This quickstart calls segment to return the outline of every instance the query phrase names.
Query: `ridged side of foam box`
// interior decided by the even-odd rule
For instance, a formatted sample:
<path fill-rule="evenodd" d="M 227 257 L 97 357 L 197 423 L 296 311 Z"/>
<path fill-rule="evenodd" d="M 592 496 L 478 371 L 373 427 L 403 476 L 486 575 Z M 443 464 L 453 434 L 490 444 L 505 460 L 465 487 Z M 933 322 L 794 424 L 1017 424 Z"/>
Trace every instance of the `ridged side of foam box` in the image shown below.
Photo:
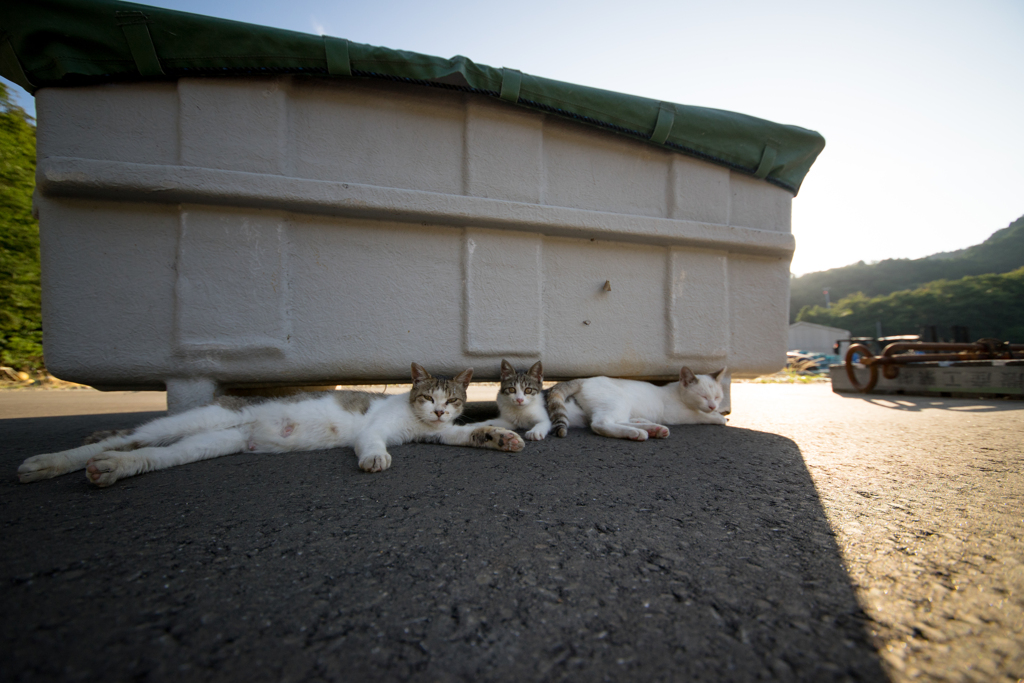
<path fill-rule="evenodd" d="M 174 410 L 201 402 L 223 388 L 407 381 L 411 360 L 448 375 L 472 365 L 479 379 L 496 379 L 502 357 L 522 366 L 543 359 L 547 378 L 604 375 L 671 379 L 684 364 L 703 372 L 727 366 L 733 376 L 768 374 L 784 366 L 787 337 L 791 194 L 773 185 L 606 131 L 456 92 L 355 79 L 332 82 L 284 78 L 198 79 L 38 91 L 38 208 L 41 226 L 46 362 L 57 377 L 105 388 L 168 389 Z"/>

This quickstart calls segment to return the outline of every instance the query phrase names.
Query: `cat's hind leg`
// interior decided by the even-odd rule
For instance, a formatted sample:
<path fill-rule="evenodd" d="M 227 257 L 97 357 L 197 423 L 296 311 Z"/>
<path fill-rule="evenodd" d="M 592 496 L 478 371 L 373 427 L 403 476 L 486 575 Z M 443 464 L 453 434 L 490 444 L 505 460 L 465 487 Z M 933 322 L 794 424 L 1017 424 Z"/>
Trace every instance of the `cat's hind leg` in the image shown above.
<path fill-rule="evenodd" d="M 628 439 L 638 441 L 643 441 L 647 440 L 649 435 L 646 429 L 631 425 L 626 423 L 622 423 L 606 417 L 595 417 L 590 424 L 592 431 L 600 435 L 613 438 Z"/>
<path fill-rule="evenodd" d="M 157 418 L 138 427 L 132 434 L 132 439 L 140 445 L 153 446 L 167 445 L 189 435 L 214 432 L 239 426 L 244 417 L 241 412 L 228 409 L 216 404 L 212 404 L 174 415 Z"/>
<path fill-rule="evenodd" d="M 634 418 L 629 421 L 629 425 L 645 430 L 651 438 L 667 438 L 670 434 L 669 428 L 663 425 L 651 422 L 642 418 Z"/>
<path fill-rule="evenodd" d="M 247 443 L 247 432 L 239 427 L 189 436 L 169 446 L 156 446 L 144 447 L 129 451 L 119 451 L 107 450 L 90 459 L 86 468 L 87 477 L 90 482 L 101 487 L 109 486 L 118 480 L 138 474 L 245 451 Z"/>
<path fill-rule="evenodd" d="M 58 476 L 83 469 L 91 458 L 103 452 L 132 446 L 133 440 L 132 436 L 116 435 L 97 442 L 89 444 L 76 448 L 58 452 L 38 455 L 27 458 L 18 468 L 18 475 L 20 483 L 28 483 Z"/>
<path fill-rule="evenodd" d="M 113 436 L 77 448 L 55 453 L 37 455 L 26 459 L 18 469 L 19 482 L 28 483 L 58 476 L 83 469 L 91 459 L 102 453 L 112 451 L 136 449 L 143 446 L 154 446 L 170 444 L 187 435 L 237 426 L 242 418 L 241 413 L 214 404 L 176 415 L 158 418 L 139 427 L 130 433 L 115 432 Z"/>

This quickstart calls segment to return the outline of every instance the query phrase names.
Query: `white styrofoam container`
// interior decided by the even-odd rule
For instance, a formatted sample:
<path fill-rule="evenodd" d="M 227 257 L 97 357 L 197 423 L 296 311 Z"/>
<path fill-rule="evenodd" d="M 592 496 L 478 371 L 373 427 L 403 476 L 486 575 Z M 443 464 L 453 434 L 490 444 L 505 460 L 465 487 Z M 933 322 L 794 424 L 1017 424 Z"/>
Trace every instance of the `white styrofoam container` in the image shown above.
<path fill-rule="evenodd" d="M 355 79 L 328 81 L 274 77 L 203 79 L 38 90 L 38 207 L 42 243 L 44 338 L 47 367 L 58 377 L 107 389 L 167 389 L 171 411 L 198 405 L 226 388 L 408 381 L 410 361 L 448 375 L 472 366 L 478 379 L 496 379 L 502 357 L 524 366 L 540 358 L 550 379 L 594 375 L 672 379 L 684 364 L 703 372 L 727 366 L 733 376 L 761 375 L 782 368 L 787 347 L 791 196 L 787 191 L 730 170 L 588 126 L 458 92 Z"/>

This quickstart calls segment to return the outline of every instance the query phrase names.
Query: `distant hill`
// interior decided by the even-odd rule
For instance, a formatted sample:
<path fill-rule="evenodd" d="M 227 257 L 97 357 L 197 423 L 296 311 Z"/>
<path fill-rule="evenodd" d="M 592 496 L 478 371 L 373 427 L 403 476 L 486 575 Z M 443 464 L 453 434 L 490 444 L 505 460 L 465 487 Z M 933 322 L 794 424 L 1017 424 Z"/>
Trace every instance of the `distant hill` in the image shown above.
<path fill-rule="evenodd" d="M 851 330 L 852 336 L 875 336 L 877 324 L 881 323 L 883 335 L 918 334 L 926 326 L 935 326 L 939 335 L 949 341 L 952 325 L 967 326 L 971 342 L 985 336 L 1015 343 L 1024 343 L 1024 267 L 1008 273 L 969 276 L 955 280 L 936 280 L 918 288 L 872 297 L 854 294 L 837 301 L 828 310 L 822 306 L 804 308 L 799 315 L 799 320 Z"/>
<path fill-rule="evenodd" d="M 955 280 L 968 276 L 1007 273 L 1024 265 L 1024 215 L 1008 226 L 994 233 L 981 244 L 953 252 L 942 252 L 918 259 L 889 259 L 869 265 L 862 261 L 848 266 L 807 274 L 791 280 L 790 322 L 794 322 L 803 307 L 824 305 L 823 288 L 829 288 L 829 297 L 833 303 L 858 291 L 869 298 L 917 288 L 935 280 Z"/>

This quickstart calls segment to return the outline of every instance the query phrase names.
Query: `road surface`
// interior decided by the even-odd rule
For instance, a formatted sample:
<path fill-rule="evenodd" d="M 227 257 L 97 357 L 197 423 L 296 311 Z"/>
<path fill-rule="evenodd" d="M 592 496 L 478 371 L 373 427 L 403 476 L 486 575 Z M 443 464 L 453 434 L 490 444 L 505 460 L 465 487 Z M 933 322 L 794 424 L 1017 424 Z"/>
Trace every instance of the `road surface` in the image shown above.
<path fill-rule="evenodd" d="M 0 680 L 494 681 L 877 680 L 1015 681 L 1024 676 L 1023 402 L 921 398 L 868 398 L 835 395 L 827 386 L 735 384 L 730 426 L 677 426 L 668 439 L 637 443 L 606 439 L 582 430 L 533 444 L 517 455 L 423 444 L 395 448 L 393 468 L 379 475 L 362 473 L 350 449 L 277 455 L 237 455 L 153 473 L 95 490 L 80 473 L 29 485 L 16 484 L 14 471 L 24 456 L 71 447 L 95 429 L 127 427 L 160 414 L 162 395 L 64 391 L 0 391 L 0 465 L 9 473 L 0 484 L 2 649 Z"/>

